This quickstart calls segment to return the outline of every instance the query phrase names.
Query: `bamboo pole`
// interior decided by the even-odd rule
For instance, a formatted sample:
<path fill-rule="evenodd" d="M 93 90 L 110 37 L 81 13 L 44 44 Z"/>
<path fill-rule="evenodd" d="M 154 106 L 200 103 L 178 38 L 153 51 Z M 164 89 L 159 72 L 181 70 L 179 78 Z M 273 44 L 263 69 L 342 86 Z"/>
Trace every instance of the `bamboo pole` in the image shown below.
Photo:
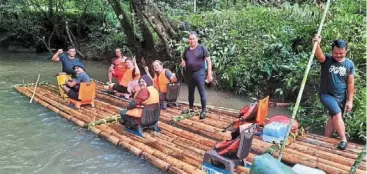
<path fill-rule="evenodd" d="M 35 86 L 32 97 L 31 98 L 29 103 L 32 103 L 36 90 L 38 82 L 40 78 L 40 74 L 38 74 L 38 76 L 37 80 L 35 84 Z"/>

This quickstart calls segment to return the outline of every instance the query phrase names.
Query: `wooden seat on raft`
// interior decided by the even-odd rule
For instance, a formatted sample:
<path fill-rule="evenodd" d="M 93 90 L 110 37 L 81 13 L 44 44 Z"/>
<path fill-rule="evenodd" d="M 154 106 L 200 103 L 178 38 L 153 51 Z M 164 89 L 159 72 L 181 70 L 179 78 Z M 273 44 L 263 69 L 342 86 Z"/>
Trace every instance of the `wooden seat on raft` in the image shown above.
<path fill-rule="evenodd" d="M 83 83 L 80 83 L 78 99 L 80 100 L 76 100 L 69 98 L 68 99 L 68 104 L 74 104 L 75 107 L 79 109 L 81 106 L 82 105 L 90 104 L 93 107 L 95 107 L 94 98 L 95 100 L 96 92 L 96 84 L 95 82 L 87 83 L 81 82 Z"/>

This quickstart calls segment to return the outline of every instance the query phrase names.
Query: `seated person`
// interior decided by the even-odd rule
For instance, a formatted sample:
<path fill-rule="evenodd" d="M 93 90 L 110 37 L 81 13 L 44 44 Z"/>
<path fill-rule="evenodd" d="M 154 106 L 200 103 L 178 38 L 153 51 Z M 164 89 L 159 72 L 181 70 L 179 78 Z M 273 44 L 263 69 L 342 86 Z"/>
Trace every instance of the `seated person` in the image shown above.
<path fill-rule="evenodd" d="M 115 95 L 120 96 L 124 96 L 122 95 L 128 94 L 128 86 L 129 82 L 134 81 L 132 80 L 139 79 L 140 77 L 140 72 L 138 67 L 137 66 L 135 58 L 133 59 L 127 58 L 125 61 L 126 70 L 123 75 L 119 83 L 114 84 L 114 83 L 109 84 L 109 91 L 115 93 Z"/>
<path fill-rule="evenodd" d="M 116 81 L 120 81 L 126 69 L 125 64 L 126 57 L 123 55 L 120 48 L 116 48 L 115 50 L 116 58 L 114 59 L 113 60 L 111 65 L 109 69 L 108 75 L 109 81 L 107 82 L 112 83 L 112 77 L 114 77 L 118 80 Z"/>
<path fill-rule="evenodd" d="M 80 100 L 78 99 L 79 93 L 79 87 L 81 82 L 90 83 L 90 78 L 87 73 L 86 73 L 82 64 L 78 64 L 80 65 L 74 65 L 73 68 L 76 74 L 76 78 L 68 80 L 65 85 L 61 85 L 61 87 L 66 93 L 68 97 L 75 100 Z"/>
<path fill-rule="evenodd" d="M 166 110 L 167 108 L 167 101 L 166 97 L 167 91 L 167 84 L 178 81 L 177 80 L 177 78 L 176 78 L 174 73 L 167 69 L 164 69 L 163 66 L 162 62 L 158 60 L 154 60 L 152 64 L 154 72 L 154 84 L 155 88 L 159 91 L 160 99 L 160 103 L 161 109 Z M 147 71 L 146 69 L 147 73 L 150 73 Z"/>
<path fill-rule="evenodd" d="M 136 94 L 133 100 L 129 102 L 127 109 L 122 109 L 120 114 L 123 121 L 128 123 L 135 124 L 143 126 L 151 126 L 157 123 L 159 116 L 160 112 L 159 101 L 159 95 L 157 90 L 153 87 L 153 83 L 152 78 L 144 74 L 139 80 L 140 90 Z M 147 119 L 140 119 L 144 117 Z"/>
<path fill-rule="evenodd" d="M 63 72 L 74 77 L 75 77 L 75 73 L 72 68 L 73 68 L 74 65 L 82 65 L 84 68 L 84 65 L 82 61 L 78 58 L 74 56 L 76 56 L 76 51 L 75 47 L 69 47 L 67 53 L 63 53 L 63 51 L 64 50 L 60 49 L 53 55 L 52 60 L 56 62 L 60 61 L 62 64 L 62 72 Z"/>

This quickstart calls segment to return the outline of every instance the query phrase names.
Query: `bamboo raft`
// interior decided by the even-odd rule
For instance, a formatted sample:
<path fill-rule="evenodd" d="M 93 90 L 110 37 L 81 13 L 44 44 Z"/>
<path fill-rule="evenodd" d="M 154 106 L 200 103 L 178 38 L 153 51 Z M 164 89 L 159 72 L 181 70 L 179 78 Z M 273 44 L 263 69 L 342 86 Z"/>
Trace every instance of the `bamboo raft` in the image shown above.
<path fill-rule="evenodd" d="M 222 109 L 211 108 L 205 120 L 201 120 L 195 116 L 175 122 L 171 120 L 181 114 L 181 110 L 188 106 L 183 104 L 181 108 L 170 108 L 165 111 L 161 111 L 159 126 L 162 129 L 160 133 L 153 131 L 144 131 L 143 138 L 130 133 L 117 121 L 116 117 L 122 108 L 127 106 L 127 102 L 106 94 L 98 93 L 95 103 L 97 107 L 93 108 L 87 106 L 80 109 L 74 109 L 67 106 L 67 102 L 60 97 L 57 87 L 47 84 L 45 85 L 40 85 L 36 88 L 32 85 L 18 85 L 14 87 L 18 92 L 28 97 L 32 96 L 35 89 L 34 101 L 51 110 L 59 115 L 81 127 L 87 128 L 93 133 L 117 146 L 130 151 L 136 155 L 146 160 L 150 163 L 163 170 L 172 173 L 205 173 L 201 169 L 203 157 L 205 152 L 213 148 L 216 142 L 228 139 L 230 139 L 230 131 L 222 132 L 223 128 L 236 120 L 235 111 Z M 306 134 L 305 136 L 299 137 L 292 143 L 286 147 L 283 156 L 282 161 L 289 165 L 300 164 L 319 169 L 327 173 L 348 173 L 357 157 L 362 150 L 362 145 L 350 143 L 347 150 L 343 151 L 336 149 L 336 145 L 340 142 L 337 139 L 329 138 L 313 134 Z M 272 144 L 262 141 L 260 137 L 255 136 L 250 153 L 246 160 L 251 163 L 256 155 L 263 154 L 276 147 Z M 359 174 L 366 174 L 366 158 L 364 158 L 361 164 L 355 172 Z M 249 173 L 249 169 L 242 166 L 236 166 L 235 173 Z M 272 154 L 274 157 L 278 157 L 278 151 L 275 150 Z M 104 88 L 99 83 L 97 90 Z M 99 125 L 90 123 L 104 123 Z"/>

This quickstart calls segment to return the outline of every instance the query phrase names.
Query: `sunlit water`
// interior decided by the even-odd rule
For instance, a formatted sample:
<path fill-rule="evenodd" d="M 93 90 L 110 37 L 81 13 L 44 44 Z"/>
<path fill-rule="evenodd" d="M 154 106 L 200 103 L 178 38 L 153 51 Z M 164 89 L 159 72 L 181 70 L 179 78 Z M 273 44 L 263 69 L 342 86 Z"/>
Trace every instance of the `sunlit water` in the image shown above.
<path fill-rule="evenodd" d="M 61 64 L 50 61 L 50 55 L 42 55 L 19 53 L 9 53 L 0 51 L 0 120 L 1 124 L 0 129 L 0 173 L 109 173 L 165 173 L 150 164 L 136 156 L 101 139 L 92 133 L 84 129 L 78 127 L 72 123 L 58 116 L 53 112 L 35 103 L 29 105 L 29 99 L 18 93 L 11 87 L 15 84 L 22 83 L 35 82 L 38 74 L 41 74 L 41 81 L 46 81 L 56 84 L 55 76 L 61 69 Z M 239 109 L 249 102 L 237 96 L 228 93 L 208 90 L 208 105 L 227 107 L 235 109 Z M 86 64 L 87 73 L 92 77 L 103 81 L 107 81 L 107 71 L 110 64 L 98 62 L 87 61 Z M 288 109 L 276 109 L 272 108 L 269 115 L 280 114 L 289 114 Z M 181 86 L 180 100 L 187 100 L 187 86 Z M 196 101 L 200 100 L 197 90 L 196 92 Z"/>

